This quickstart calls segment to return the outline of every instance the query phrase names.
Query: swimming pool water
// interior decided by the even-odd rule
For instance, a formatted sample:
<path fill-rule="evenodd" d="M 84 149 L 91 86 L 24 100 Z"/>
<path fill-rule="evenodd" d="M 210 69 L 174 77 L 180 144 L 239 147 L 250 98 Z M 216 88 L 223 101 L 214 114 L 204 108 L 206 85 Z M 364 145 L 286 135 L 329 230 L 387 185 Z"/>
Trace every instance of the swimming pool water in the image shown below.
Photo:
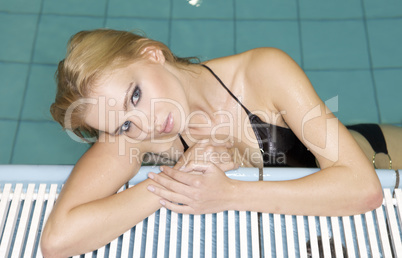
<path fill-rule="evenodd" d="M 256 47 L 270 46 L 279 48 L 287 52 L 306 72 L 322 100 L 332 100 L 337 96 L 337 102 L 331 108 L 344 124 L 366 122 L 402 124 L 402 0 L 339 0 L 333 1 L 311 0 L 147 0 L 66 0 L 62 1 L 48 0 L 1 0 L 0 7 L 0 163 L 23 164 L 74 164 L 88 146 L 71 140 L 51 118 L 48 109 L 53 100 L 55 91 L 54 74 L 58 61 L 63 58 L 68 38 L 77 31 L 103 27 L 128 30 L 141 29 L 150 37 L 164 42 L 179 56 L 198 56 L 203 60 L 237 53 Z"/>

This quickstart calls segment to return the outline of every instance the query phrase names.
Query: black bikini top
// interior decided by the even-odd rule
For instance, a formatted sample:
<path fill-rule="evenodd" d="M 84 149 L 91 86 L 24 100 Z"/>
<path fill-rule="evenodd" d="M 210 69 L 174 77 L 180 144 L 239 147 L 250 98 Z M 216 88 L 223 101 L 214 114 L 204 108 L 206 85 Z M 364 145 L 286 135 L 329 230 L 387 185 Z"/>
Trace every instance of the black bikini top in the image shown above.
<path fill-rule="evenodd" d="M 216 74 L 206 65 L 202 64 L 207 69 L 208 69 L 211 73 L 226 90 L 241 106 L 247 114 L 251 125 L 256 137 L 263 159 L 265 167 L 270 166 L 281 167 L 285 166 L 300 167 L 316 167 L 315 157 L 294 134 L 291 129 L 286 128 L 267 123 L 263 121 L 256 115 L 250 112 L 239 100 L 226 86 Z M 180 139 L 184 147 L 185 152 L 189 147 L 179 133 Z"/>

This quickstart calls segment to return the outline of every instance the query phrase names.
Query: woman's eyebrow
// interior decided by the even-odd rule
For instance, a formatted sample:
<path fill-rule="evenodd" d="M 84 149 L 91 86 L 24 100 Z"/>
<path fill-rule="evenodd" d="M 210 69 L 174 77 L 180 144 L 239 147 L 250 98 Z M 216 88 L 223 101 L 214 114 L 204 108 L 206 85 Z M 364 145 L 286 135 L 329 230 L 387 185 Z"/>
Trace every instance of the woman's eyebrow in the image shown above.
<path fill-rule="evenodd" d="M 128 105 L 130 93 L 132 90 L 130 89 L 132 89 L 134 84 L 132 83 L 134 82 L 131 82 L 125 93 L 124 102 L 123 107 L 125 112 L 127 112 Z M 114 129 L 113 135 L 118 135 L 121 127 L 123 125 L 118 126 L 115 130 Z"/>
<path fill-rule="evenodd" d="M 124 111 L 128 111 L 127 110 L 129 99 L 130 94 L 131 90 L 132 89 L 134 84 L 133 83 L 132 81 L 126 91 L 124 99 Z"/>

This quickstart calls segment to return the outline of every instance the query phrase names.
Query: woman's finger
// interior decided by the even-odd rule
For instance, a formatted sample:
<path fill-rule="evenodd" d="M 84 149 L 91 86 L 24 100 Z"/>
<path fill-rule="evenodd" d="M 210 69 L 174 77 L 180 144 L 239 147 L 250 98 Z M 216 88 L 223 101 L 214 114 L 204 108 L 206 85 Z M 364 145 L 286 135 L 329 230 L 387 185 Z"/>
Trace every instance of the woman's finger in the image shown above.
<path fill-rule="evenodd" d="M 233 154 L 231 150 L 223 146 L 211 146 L 211 145 L 206 147 L 202 153 L 199 158 L 195 159 L 198 160 L 209 161 L 216 164 L 230 162 L 233 158 Z"/>
<path fill-rule="evenodd" d="M 184 214 L 197 214 L 195 210 L 190 206 L 184 205 L 179 204 L 170 202 L 166 200 L 161 200 L 160 202 L 162 206 L 174 212 Z"/>
<path fill-rule="evenodd" d="M 196 171 L 204 173 L 213 163 L 200 160 L 193 160 L 189 162 L 184 166 L 180 168 L 180 171 L 183 172 L 187 173 L 188 172 Z"/>
<path fill-rule="evenodd" d="M 147 189 L 151 192 L 162 198 L 171 202 L 185 204 L 187 205 L 192 202 L 191 201 L 189 198 L 181 194 L 167 190 L 160 188 L 154 185 L 151 184 L 147 186 Z"/>
<path fill-rule="evenodd" d="M 187 165 L 190 161 L 195 160 L 210 161 L 214 163 L 223 163 L 231 161 L 233 158 L 233 142 L 227 141 L 206 141 L 202 142 L 199 142 L 194 145 L 185 153 L 183 155 L 177 162 L 173 168 L 178 169 Z"/>
<path fill-rule="evenodd" d="M 192 152 L 187 153 L 183 154 L 183 156 L 178 160 L 174 166 L 175 169 L 180 169 L 182 167 L 186 166 L 186 165 L 190 159 L 192 154 Z"/>
<path fill-rule="evenodd" d="M 226 171 L 238 169 L 240 165 L 239 164 L 232 161 L 228 162 L 216 164 L 217 168 L 218 166 L 222 171 L 226 172 Z"/>
<path fill-rule="evenodd" d="M 176 181 L 184 185 L 182 186 L 187 186 L 186 190 L 188 191 L 191 189 L 187 189 L 192 186 L 193 186 L 194 182 L 197 178 L 197 175 L 191 174 L 186 172 L 180 171 L 176 169 L 164 166 L 162 169 L 163 169 L 163 173 L 162 171 L 161 173 L 165 174 Z M 203 172 L 203 171 L 196 170 L 196 171 Z"/>
<path fill-rule="evenodd" d="M 149 178 L 153 180 L 157 183 L 169 190 L 172 191 L 182 194 L 187 194 L 187 196 L 190 189 L 186 182 L 188 182 L 188 180 L 183 182 L 171 176 L 172 174 L 166 174 L 162 172 L 158 174 L 150 172 L 148 175 Z"/>
<path fill-rule="evenodd" d="M 195 156 L 196 150 L 203 149 L 207 146 L 209 145 L 209 140 L 207 139 L 200 141 L 195 144 L 191 147 L 190 146 L 189 150 L 184 153 L 176 163 L 174 167 L 174 168 L 179 169 L 183 166 L 185 166 L 189 161 L 197 159 Z"/>

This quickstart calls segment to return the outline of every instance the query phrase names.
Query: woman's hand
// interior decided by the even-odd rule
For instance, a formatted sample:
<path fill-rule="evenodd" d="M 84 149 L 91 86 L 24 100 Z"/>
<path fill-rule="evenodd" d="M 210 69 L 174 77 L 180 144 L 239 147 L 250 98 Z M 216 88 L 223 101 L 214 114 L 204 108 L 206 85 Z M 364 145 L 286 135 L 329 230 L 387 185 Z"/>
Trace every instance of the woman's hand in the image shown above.
<path fill-rule="evenodd" d="M 235 181 L 228 178 L 222 169 L 211 162 L 191 161 L 184 167 L 179 170 L 165 166 L 161 167 L 161 174 L 149 173 L 149 178 L 153 180 L 158 184 L 162 185 L 164 189 L 152 184 L 148 186 L 148 190 L 161 197 L 160 203 L 168 209 L 180 213 L 200 214 L 217 212 L 229 209 L 235 193 Z M 229 162 L 224 165 L 225 170 L 231 170 L 238 167 L 233 162 Z"/>
<path fill-rule="evenodd" d="M 202 141 L 195 144 L 186 151 L 183 155 L 177 162 L 174 167 L 176 169 L 180 169 L 187 166 L 190 162 L 194 161 L 205 162 L 210 162 L 218 166 L 223 171 L 231 170 L 227 167 L 231 167 L 234 159 L 232 148 L 234 143 L 227 142 L 223 143 L 219 143 L 209 140 L 205 140 L 207 141 Z"/>

